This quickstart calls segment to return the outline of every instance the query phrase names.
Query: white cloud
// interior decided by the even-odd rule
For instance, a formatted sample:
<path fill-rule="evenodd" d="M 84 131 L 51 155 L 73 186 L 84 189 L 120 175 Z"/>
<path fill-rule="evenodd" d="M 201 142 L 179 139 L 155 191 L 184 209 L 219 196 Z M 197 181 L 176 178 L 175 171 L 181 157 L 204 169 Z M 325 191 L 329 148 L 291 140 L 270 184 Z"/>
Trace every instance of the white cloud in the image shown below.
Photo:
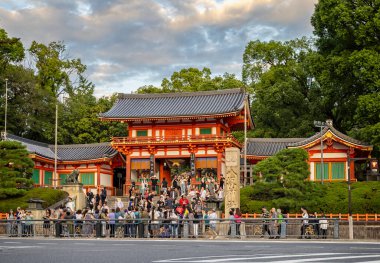
<path fill-rule="evenodd" d="M 186 67 L 210 67 L 214 74 L 219 75 L 225 72 L 234 73 L 240 78 L 243 49 L 250 40 L 259 39 L 265 41 L 273 39 L 284 40 L 311 34 L 310 19 L 316 0 L 194 0 L 188 1 L 166 0 L 115 0 L 111 1 L 97 0 L 68 1 L 64 0 L 34 0 L 30 1 L 6 0 L 0 3 L 1 26 L 12 36 L 20 37 L 27 46 L 34 40 L 47 44 L 52 41 L 64 40 L 70 51 L 71 57 L 79 57 L 89 67 L 88 77 L 96 86 L 96 94 L 135 90 L 141 85 L 159 84 L 164 77 L 169 77 L 173 71 Z"/>

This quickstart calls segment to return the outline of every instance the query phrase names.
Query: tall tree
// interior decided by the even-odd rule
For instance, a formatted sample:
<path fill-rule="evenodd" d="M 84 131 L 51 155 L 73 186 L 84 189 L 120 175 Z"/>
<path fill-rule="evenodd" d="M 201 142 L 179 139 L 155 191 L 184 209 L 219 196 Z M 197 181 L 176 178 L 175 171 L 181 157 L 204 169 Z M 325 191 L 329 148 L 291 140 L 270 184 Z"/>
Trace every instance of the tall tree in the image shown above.
<path fill-rule="evenodd" d="M 366 128 L 365 119 L 360 118 L 363 101 L 368 99 L 367 95 L 372 94 L 376 96 L 380 89 L 380 0 L 359 0 L 355 1 L 337 0 L 319 0 L 311 20 L 316 38 L 316 45 L 318 49 L 312 63 L 316 78 L 322 89 L 324 108 L 329 110 L 328 115 L 334 118 L 334 123 L 344 132 Z M 372 142 L 372 132 L 360 138 Z M 380 116 L 378 115 L 371 121 L 377 125 L 380 121 Z M 374 136 L 379 138 L 379 132 Z"/>
<path fill-rule="evenodd" d="M 255 121 L 256 127 L 250 136 L 259 137 L 304 137 L 313 133 L 313 118 L 321 119 L 323 115 L 321 109 L 318 105 L 320 104 L 320 87 L 313 79 L 309 69 L 309 57 L 312 52 L 309 41 L 304 38 L 284 42 L 276 41 L 262 42 L 258 40 L 250 42 L 246 48 L 243 57 L 243 81 L 251 87 L 253 93 L 252 112 Z"/>

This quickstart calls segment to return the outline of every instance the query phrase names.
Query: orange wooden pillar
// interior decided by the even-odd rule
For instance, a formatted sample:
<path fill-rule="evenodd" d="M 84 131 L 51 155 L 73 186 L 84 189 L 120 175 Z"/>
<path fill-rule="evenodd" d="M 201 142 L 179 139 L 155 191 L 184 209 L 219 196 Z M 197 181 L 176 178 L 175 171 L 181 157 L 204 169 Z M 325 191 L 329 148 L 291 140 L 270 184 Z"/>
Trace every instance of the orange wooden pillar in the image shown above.
<path fill-rule="evenodd" d="M 222 158 L 223 152 L 218 151 L 217 156 L 217 175 L 218 181 L 219 183 L 220 179 L 222 171 Z"/>

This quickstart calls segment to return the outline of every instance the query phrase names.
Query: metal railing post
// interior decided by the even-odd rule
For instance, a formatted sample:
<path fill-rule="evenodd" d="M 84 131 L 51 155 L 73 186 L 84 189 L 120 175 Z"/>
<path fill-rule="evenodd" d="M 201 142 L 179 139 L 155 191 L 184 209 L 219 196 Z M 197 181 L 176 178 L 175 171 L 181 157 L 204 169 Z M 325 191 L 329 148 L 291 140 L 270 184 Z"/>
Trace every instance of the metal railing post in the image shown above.
<path fill-rule="evenodd" d="M 189 225 L 188 221 L 184 221 L 183 224 L 183 236 L 184 238 L 188 238 L 189 236 Z"/>

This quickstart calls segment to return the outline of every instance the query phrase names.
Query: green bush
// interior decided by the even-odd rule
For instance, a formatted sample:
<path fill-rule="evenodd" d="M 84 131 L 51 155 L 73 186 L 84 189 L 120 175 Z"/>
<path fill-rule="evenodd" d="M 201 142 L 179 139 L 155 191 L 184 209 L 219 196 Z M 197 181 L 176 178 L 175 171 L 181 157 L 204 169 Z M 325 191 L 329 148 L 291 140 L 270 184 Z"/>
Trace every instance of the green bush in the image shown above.
<path fill-rule="evenodd" d="M 51 189 L 47 188 L 35 188 L 25 191 L 24 189 L 25 195 L 22 196 L 9 198 L 0 200 L 0 212 L 7 212 L 11 209 L 15 210 L 18 207 L 25 208 L 29 207 L 27 201 L 30 199 L 40 199 L 44 201 L 43 206 L 45 208 L 52 205 L 57 202 L 67 197 L 69 195 L 65 192 L 60 190 Z"/>

